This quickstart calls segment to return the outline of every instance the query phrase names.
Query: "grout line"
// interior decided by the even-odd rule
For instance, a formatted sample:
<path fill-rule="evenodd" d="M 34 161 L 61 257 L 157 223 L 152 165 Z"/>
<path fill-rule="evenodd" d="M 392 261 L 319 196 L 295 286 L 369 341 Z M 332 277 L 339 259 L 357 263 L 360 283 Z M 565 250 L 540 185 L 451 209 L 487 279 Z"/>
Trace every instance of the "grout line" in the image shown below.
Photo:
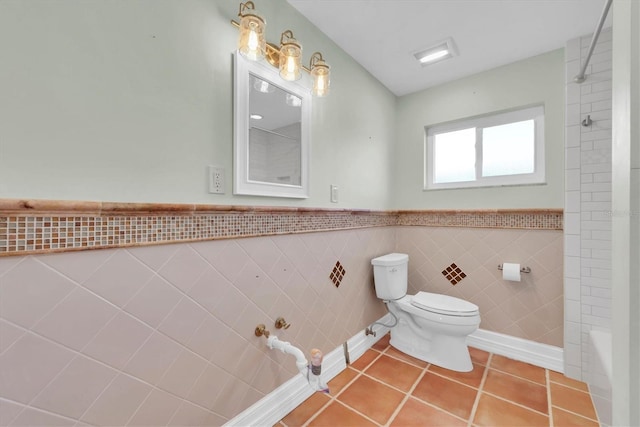
<path fill-rule="evenodd" d="M 543 383 L 538 382 L 519 375 L 505 371 L 495 368 L 490 368 L 493 370 L 502 374 L 508 375 L 508 376 L 516 378 L 541 387 L 546 387 L 548 383 L 547 377 L 549 375 L 545 372 L 545 382 Z"/>
<path fill-rule="evenodd" d="M 591 418 L 582 414 L 572 411 L 566 408 L 561 407 L 556 405 L 552 405 L 552 407 L 579 417 L 583 419 L 596 422 L 601 425 L 600 420 Z M 596 418 L 597 418 L 597 412 L 596 414 Z"/>
<path fill-rule="evenodd" d="M 323 405 L 303 423 L 303 427 L 307 425 L 316 418 L 333 403 L 338 402 L 338 397 L 360 377 L 364 374 L 360 371 L 347 365 L 347 369 L 352 369 L 356 374 L 352 379 L 343 386 L 341 390 L 334 394 L 329 393 L 330 399 Z"/>
<path fill-rule="evenodd" d="M 391 422 L 395 419 L 405 404 L 412 396 L 413 392 L 417 386 L 421 381 L 426 374 L 428 368 L 430 365 L 428 363 L 426 367 L 422 368 L 422 371 L 413 384 L 407 392 L 405 392 L 405 396 L 401 402 L 398 405 L 395 410 L 391 415 L 385 426 L 389 426 Z"/>
<path fill-rule="evenodd" d="M 472 409 L 467 422 L 467 427 L 471 427 L 476 414 L 482 392 L 488 373 L 490 364 L 493 357 L 493 353 L 489 353 L 489 356 L 487 360 L 486 365 L 484 365 L 484 369 L 483 376 L 479 385 Z"/>
<path fill-rule="evenodd" d="M 553 414 L 552 410 L 551 391 L 551 386 L 549 370 L 545 368 L 545 377 L 547 397 L 548 405 L 547 404 L 548 409 L 549 423 L 550 427 L 554 426 Z"/>

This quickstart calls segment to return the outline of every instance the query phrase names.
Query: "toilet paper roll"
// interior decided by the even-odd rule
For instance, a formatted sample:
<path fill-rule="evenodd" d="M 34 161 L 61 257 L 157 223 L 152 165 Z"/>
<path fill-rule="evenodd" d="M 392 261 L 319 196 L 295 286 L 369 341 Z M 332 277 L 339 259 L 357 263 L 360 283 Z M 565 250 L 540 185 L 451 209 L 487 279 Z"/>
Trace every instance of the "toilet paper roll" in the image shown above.
<path fill-rule="evenodd" d="M 521 277 L 520 264 L 514 263 L 503 263 L 503 270 L 502 268 L 503 276 L 503 280 L 519 282 L 521 281 Z"/>

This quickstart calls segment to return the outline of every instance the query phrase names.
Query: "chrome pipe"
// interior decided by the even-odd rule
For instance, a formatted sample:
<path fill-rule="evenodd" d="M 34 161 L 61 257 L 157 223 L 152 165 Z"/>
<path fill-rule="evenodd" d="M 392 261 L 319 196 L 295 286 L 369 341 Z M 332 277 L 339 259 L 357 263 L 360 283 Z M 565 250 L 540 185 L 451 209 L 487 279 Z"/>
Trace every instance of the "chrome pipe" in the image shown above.
<path fill-rule="evenodd" d="M 609 10 L 613 0 L 607 0 L 605 4 L 604 8 L 596 29 L 593 35 L 589 49 L 586 58 L 578 75 L 574 76 L 574 82 L 581 83 L 586 80 L 585 72 L 589 62 L 595 48 L 596 43 L 601 31 L 607 16 Z"/>

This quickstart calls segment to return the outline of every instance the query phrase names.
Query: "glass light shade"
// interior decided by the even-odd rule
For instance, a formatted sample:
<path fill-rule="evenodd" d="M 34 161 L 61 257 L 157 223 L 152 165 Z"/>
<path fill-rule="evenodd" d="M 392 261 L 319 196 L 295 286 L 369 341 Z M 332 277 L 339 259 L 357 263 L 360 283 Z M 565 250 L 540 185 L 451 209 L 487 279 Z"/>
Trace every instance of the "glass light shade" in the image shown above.
<path fill-rule="evenodd" d="M 281 43 L 279 65 L 280 75 L 284 80 L 293 81 L 300 79 L 302 75 L 302 67 L 301 63 L 302 55 L 302 46 L 294 39 L 291 31 L 287 30 L 282 34 Z"/>
<path fill-rule="evenodd" d="M 327 95 L 329 91 L 330 81 L 330 69 L 328 65 L 324 64 L 314 66 L 311 71 L 311 76 L 313 80 L 313 93 L 315 96 L 322 97 Z"/>
<path fill-rule="evenodd" d="M 243 14 L 240 21 L 238 47 L 239 52 L 248 59 L 255 61 L 261 60 L 265 55 L 266 48 L 265 29 L 266 24 L 263 18 L 252 12 Z"/>
<path fill-rule="evenodd" d="M 310 74 L 313 80 L 313 87 L 312 91 L 315 96 L 322 97 L 327 95 L 329 91 L 330 81 L 330 66 L 323 60 L 322 56 L 318 51 L 311 56 L 310 67 L 311 69 Z"/>

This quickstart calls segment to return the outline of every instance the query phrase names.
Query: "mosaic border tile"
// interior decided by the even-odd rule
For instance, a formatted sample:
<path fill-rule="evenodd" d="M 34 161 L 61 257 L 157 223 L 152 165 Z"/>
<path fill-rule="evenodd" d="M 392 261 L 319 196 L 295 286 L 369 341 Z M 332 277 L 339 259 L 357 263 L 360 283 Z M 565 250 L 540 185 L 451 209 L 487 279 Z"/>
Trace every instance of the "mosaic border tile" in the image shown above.
<path fill-rule="evenodd" d="M 81 202 L 0 199 L 0 256 L 133 246 L 311 232 L 386 226 L 434 226 L 545 229 L 562 230 L 562 210 L 427 211 L 381 211 L 318 209 L 306 208 L 202 205 Z"/>

